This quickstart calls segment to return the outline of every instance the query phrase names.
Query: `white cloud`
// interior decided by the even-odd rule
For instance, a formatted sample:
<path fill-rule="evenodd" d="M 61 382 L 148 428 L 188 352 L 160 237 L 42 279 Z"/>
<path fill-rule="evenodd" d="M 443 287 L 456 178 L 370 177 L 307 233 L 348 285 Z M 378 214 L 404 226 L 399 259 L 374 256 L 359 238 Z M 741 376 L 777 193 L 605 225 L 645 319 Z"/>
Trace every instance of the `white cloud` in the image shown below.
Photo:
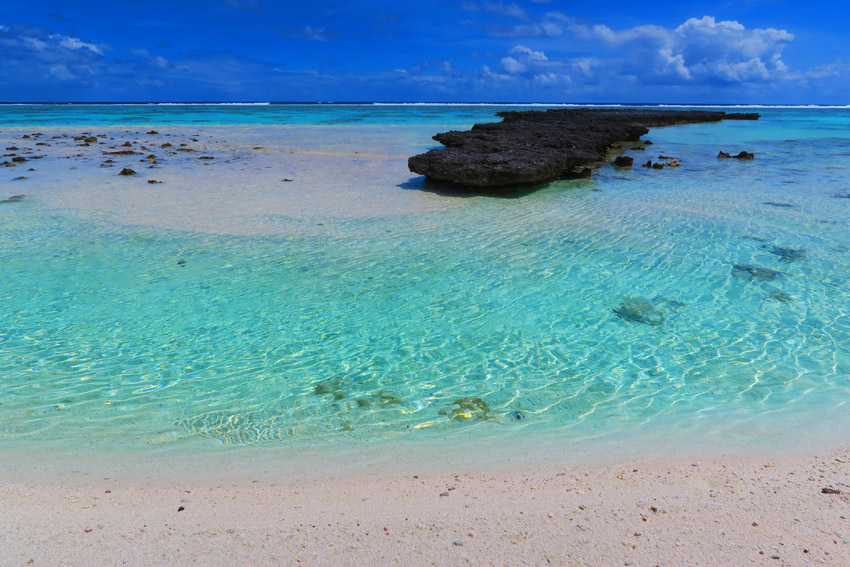
<path fill-rule="evenodd" d="M 500 60 L 501 68 L 508 73 L 511 74 L 521 73 L 527 70 L 527 66 L 512 57 L 506 57 Z"/>
<path fill-rule="evenodd" d="M 87 49 L 99 55 L 103 55 L 103 54 L 100 48 L 93 44 L 84 42 L 79 39 L 58 34 L 49 35 L 49 39 L 57 40 L 59 47 L 72 50 Z"/>
<path fill-rule="evenodd" d="M 517 45 L 508 52 L 510 53 L 519 55 L 526 59 L 530 61 L 546 61 L 547 59 L 546 55 L 541 51 L 534 51 L 527 47 L 521 45 Z"/>
<path fill-rule="evenodd" d="M 794 77 L 795 73 L 782 61 L 782 53 L 785 47 L 794 40 L 794 35 L 785 30 L 769 28 L 748 28 L 737 21 L 719 21 L 714 17 L 691 18 L 675 28 L 652 25 L 645 25 L 616 30 L 602 24 L 589 24 L 578 21 L 554 10 L 545 14 L 536 21 L 511 26 L 485 25 L 484 30 L 493 37 L 516 37 L 560 38 L 558 47 L 566 52 L 583 53 L 591 51 L 607 60 L 612 74 L 635 76 L 648 83 L 670 82 L 684 83 L 757 83 Z M 502 61 L 504 70 L 519 69 L 520 65 L 528 65 L 525 60 L 512 54 L 513 61 Z"/>
<path fill-rule="evenodd" d="M 610 64 L 620 74 L 636 76 L 645 82 L 704 83 L 741 83 L 779 80 L 791 77 L 791 71 L 781 59 L 783 50 L 795 37 L 785 30 L 755 28 L 750 30 L 737 21 L 718 21 L 713 17 L 691 18 L 674 29 L 651 25 L 615 30 L 605 25 L 589 25 L 575 22 L 560 13 L 549 13 L 546 17 L 550 23 L 557 22 L 564 27 L 568 46 L 574 49 L 600 48 L 611 53 Z"/>
<path fill-rule="evenodd" d="M 551 62 L 543 51 L 537 51 L 523 45 L 517 45 L 508 51 L 508 55 L 500 60 L 499 69 L 501 73 L 499 80 L 512 80 L 518 83 L 532 84 L 537 87 L 546 88 L 562 84 L 567 85 L 572 81 L 563 62 Z M 482 74 L 486 76 L 491 71 L 486 66 Z"/>
<path fill-rule="evenodd" d="M 483 11 L 495 13 L 511 18 L 522 19 L 526 19 L 529 17 L 527 11 L 516 3 L 510 3 L 486 1 L 481 5 L 468 1 L 460 3 L 460 8 L 467 11 Z"/>

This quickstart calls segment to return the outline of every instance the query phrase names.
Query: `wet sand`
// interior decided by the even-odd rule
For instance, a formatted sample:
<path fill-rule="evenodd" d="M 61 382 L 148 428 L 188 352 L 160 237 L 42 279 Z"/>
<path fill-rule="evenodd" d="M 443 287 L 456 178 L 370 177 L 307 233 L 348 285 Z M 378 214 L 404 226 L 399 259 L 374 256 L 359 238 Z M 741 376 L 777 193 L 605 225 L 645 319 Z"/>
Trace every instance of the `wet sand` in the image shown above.
<path fill-rule="evenodd" d="M 460 206 L 462 201 L 419 190 L 423 180 L 407 170 L 407 156 L 421 149 L 421 140 L 403 127 L 381 126 L 353 128 L 294 126 L 218 126 L 199 129 L 157 126 L 128 129 L 116 127 L 23 129 L 9 127 L 0 132 L 0 199 L 19 194 L 50 209 L 76 214 L 101 222 L 212 234 L 253 235 L 308 233 L 316 222 L 424 213 Z M 118 175 L 124 168 L 134 171 L 135 175 Z"/>

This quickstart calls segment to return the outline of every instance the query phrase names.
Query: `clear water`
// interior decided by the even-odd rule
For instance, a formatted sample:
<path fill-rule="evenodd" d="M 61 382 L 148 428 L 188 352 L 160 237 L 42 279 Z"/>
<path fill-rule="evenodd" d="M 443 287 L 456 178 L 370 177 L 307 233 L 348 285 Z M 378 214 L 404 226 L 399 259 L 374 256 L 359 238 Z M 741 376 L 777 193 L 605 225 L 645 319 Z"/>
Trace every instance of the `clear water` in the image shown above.
<path fill-rule="evenodd" d="M 843 418 L 850 395 L 850 199 L 837 196 L 850 193 L 850 111 L 843 109 L 768 109 L 759 123 L 729 122 L 653 130 L 648 150 L 628 152 L 639 162 L 665 153 L 686 164 L 679 169 L 618 171 L 604 166 L 589 180 L 557 182 L 522 198 L 435 196 L 447 206 L 414 214 L 377 214 L 348 218 L 314 216 L 311 230 L 250 236 L 174 230 L 127 224 L 49 206 L 37 199 L 0 207 L 0 441 L 33 442 L 48 440 L 114 446 L 176 445 L 203 438 L 226 444 L 372 443 L 410 438 L 438 439 L 538 433 L 580 438 L 639 427 L 642 431 L 721 427 L 742 437 L 797 421 Z M 312 107 L 173 108 L 169 107 L 0 108 L 0 122 L 8 126 L 137 123 L 174 125 L 295 123 L 322 128 L 343 128 L 367 147 L 376 127 L 402 125 L 421 150 L 433 146 L 429 136 L 446 127 L 464 127 L 492 116 L 494 107 Z M 390 175 L 389 193 L 424 192 L 420 179 L 399 169 Z M 717 160 L 718 149 L 756 151 L 755 161 Z M 3 192 L 19 192 L 4 172 Z"/>

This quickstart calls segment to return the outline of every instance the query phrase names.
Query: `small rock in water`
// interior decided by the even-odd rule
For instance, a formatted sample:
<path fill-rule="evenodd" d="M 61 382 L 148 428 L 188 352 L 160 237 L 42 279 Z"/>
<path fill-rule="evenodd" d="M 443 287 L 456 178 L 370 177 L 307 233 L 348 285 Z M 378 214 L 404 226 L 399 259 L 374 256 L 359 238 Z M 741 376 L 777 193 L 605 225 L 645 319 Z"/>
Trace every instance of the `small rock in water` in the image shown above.
<path fill-rule="evenodd" d="M 728 153 L 723 151 L 720 151 L 717 157 L 719 158 L 717 159 L 728 159 L 732 157 L 731 154 Z"/>
<path fill-rule="evenodd" d="M 850 193 L 842 193 L 834 195 L 835 198 L 839 198 L 850 199 Z"/>
<path fill-rule="evenodd" d="M 135 171 L 129 168 L 123 168 L 119 174 L 119 175 L 124 176 L 130 176 L 137 175 Z"/>
<path fill-rule="evenodd" d="M 772 290 L 769 295 L 768 298 L 784 303 L 790 303 L 794 300 L 792 296 L 780 290 Z"/>
<path fill-rule="evenodd" d="M 4 199 L 0 200 L 0 204 L 3 204 L 19 202 L 25 199 L 26 195 L 14 195 Z"/>
<path fill-rule="evenodd" d="M 780 272 L 766 268 L 761 267 L 748 264 L 735 264 L 732 269 L 732 273 L 733 277 L 746 278 L 750 280 L 769 281 L 777 279 L 783 276 L 784 274 Z"/>
<path fill-rule="evenodd" d="M 664 168 L 664 164 L 657 162 L 652 164 L 652 169 L 660 170 Z"/>
<path fill-rule="evenodd" d="M 806 248 L 794 248 L 775 246 L 774 244 L 768 251 L 772 254 L 780 257 L 781 261 L 790 262 L 805 259 L 806 255 Z"/>
<path fill-rule="evenodd" d="M 452 404 L 439 410 L 438 414 L 447 416 L 451 419 L 457 421 L 463 421 L 468 419 L 483 420 L 490 420 L 490 408 L 481 398 L 475 397 L 465 397 L 453 401 Z"/>
<path fill-rule="evenodd" d="M 753 160 L 755 156 L 754 153 L 747 152 L 745 151 L 742 151 L 734 157 L 737 159 L 742 160 Z"/>
<path fill-rule="evenodd" d="M 395 405 L 402 404 L 403 400 L 397 396 L 392 392 L 388 391 L 380 391 L 375 397 L 377 400 L 379 406 L 384 407 L 390 405 Z"/>
<path fill-rule="evenodd" d="M 840 490 L 833 488 L 829 487 L 825 487 L 821 489 L 821 493 L 826 494 L 841 494 Z"/>
<path fill-rule="evenodd" d="M 795 206 L 793 205 L 788 203 L 774 202 L 770 201 L 772 202 L 763 202 L 764 205 L 772 206 L 782 208 L 792 208 Z"/>
<path fill-rule="evenodd" d="M 615 167 L 622 168 L 630 168 L 633 164 L 634 158 L 629 156 L 617 156 L 612 163 Z"/>
<path fill-rule="evenodd" d="M 149 184 L 160 184 L 164 182 L 152 179 L 150 179 L 146 182 Z"/>
<path fill-rule="evenodd" d="M 656 309 L 654 305 L 648 301 L 640 298 L 626 298 L 621 305 L 613 309 L 614 314 L 626 321 L 645 324 L 652 326 L 659 326 L 663 324 L 665 319 L 664 313 Z"/>
<path fill-rule="evenodd" d="M 342 389 L 342 384 L 340 380 L 324 380 L 315 384 L 312 389 L 316 395 L 322 395 L 331 394 L 335 400 L 340 400 L 346 397 L 345 393 Z"/>

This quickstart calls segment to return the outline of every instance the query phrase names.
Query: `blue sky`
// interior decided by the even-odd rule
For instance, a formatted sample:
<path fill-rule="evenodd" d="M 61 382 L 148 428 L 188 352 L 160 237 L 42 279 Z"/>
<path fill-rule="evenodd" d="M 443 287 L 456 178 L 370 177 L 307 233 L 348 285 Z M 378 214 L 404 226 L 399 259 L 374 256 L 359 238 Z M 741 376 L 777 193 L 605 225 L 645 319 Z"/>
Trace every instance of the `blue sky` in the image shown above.
<path fill-rule="evenodd" d="M 404 2 L 399 0 L 278 2 L 270 0 L 140 0 L 132 2 L 30 0 L 6 3 L 0 15 L 0 101 L 427 101 L 783 103 L 850 104 L 850 12 L 841 2 L 764 0 L 665 3 L 534 0 L 501 1 L 439 0 Z"/>

